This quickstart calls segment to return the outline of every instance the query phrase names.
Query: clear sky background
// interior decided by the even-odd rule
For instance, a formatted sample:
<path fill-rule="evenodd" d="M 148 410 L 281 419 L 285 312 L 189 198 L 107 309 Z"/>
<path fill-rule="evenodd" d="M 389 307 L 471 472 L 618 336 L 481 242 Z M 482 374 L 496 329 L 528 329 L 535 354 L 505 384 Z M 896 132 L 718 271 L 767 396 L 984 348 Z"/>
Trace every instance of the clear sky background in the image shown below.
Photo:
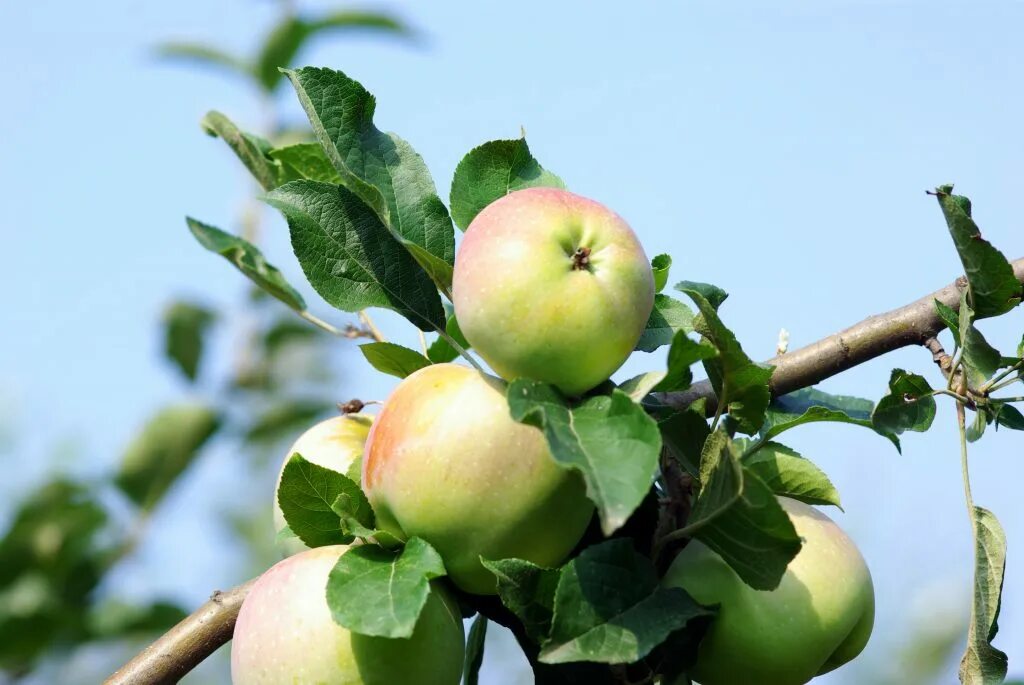
<path fill-rule="evenodd" d="M 377 124 L 408 139 L 428 161 L 443 198 L 460 156 L 484 140 L 516 136 L 523 125 L 535 155 L 574 190 L 611 206 L 633 225 L 650 255 L 668 251 L 675 260 L 672 278 L 715 282 L 733 294 L 721 312 L 753 358 L 771 357 L 780 327 L 790 330 L 795 348 L 949 283 L 960 268 L 936 203 L 922 191 L 949 180 L 970 197 L 984 234 L 1012 258 L 1024 255 L 1021 225 L 1024 3 L 835 1 L 609 3 L 520 0 L 514 3 L 405 2 L 392 4 L 427 36 L 417 47 L 376 39 L 322 41 L 303 61 L 343 69 L 378 96 Z M 138 425 L 157 407 L 190 392 L 161 360 L 158 314 L 171 295 L 193 295 L 221 305 L 238 302 L 243 278 L 193 242 L 182 220 L 186 213 L 229 228 L 252 189 L 223 145 L 200 134 L 198 120 L 215 107 L 247 127 L 260 127 L 258 103 L 245 89 L 215 75 L 155 63 L 149 47 L 167 38 L 207 39 L 241 53 L 276 14 L 274 3 L 249 0 L 58 2 L 0 3 L 0 62 L 5 66 L 0 113 L 0 167 L 3 306 L 0 310 L 0 409 L 11 431 L 0 497 L 13 498 L 56 466 L 83 475 L 110 469 Z M 793 432 L 787 441 L 825 469 L 841 491 L 846 512 L 829 512 L 858 542 L 874 573 L 878 602 L 877 630 L 863 660 L 820 683 L 865 683 L 869 669 L 890 656 L 914 622 L 937 624 L 966 616 L 972 562 L 969 525 L 962 499 L 954 411 L 942 402 L 936 428 L 927 435 L 906 435 L 902 456 L 876 435 L 855 427 L 811 427 Z M 116 591 L 138 596 L 170 595 L 191 606 L 246 573 L 228 531 L 208 522 L 228 502 L 272 495 L 231 476 L 244 456 L 213 449 L 168 499 L 138 556 L 115 576 Z M 1024 468 L 1022 435 L 1000 432 L 971 447 L 975 500 L 1001 518 L 1009 540 L 1009 562 L 998 646 L 1010 654 L 1011 673 L 1024 674 L 1024 517 L 1019 484 Z M 894 366 L 938 376 L 926 351 L 915 349 L 888 356 L 824 384 L 826 390 L 878 399 Z M 373 373 L 353 350 L 337 398 L 385 396 L 394 383 Z M 305 286 L 280 219 L 270 221 L 265 252 L 295 282 Z M 1006 350 L 1020 341 L 1024 318 L 1020 311 L 982 329 Z M 489 685 L 519 682 L 514 659 L 499 651 L 486 672 Z M 665 350 L 632 360 L 619 376 L 662 367 Z M 399 340 L 416 341 L 394 317 L 382 315 L 385 332 Z M 313 311 L 336 322 L 348 321 L 309 292 Z M 289 113 L 302 116 L 289 91 L 283 91 Z M 230 352 L 223 338 L 210 366 Z"/>

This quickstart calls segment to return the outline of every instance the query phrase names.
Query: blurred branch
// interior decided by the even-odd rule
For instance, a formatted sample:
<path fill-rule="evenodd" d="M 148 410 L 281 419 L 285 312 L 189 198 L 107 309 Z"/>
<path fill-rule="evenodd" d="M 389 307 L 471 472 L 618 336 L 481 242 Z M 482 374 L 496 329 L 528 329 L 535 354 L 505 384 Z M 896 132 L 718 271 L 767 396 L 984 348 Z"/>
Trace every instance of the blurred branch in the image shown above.
<path fill-rule="evenodd" d="M 923 345 L 945 328 L 934 307 L 934 299 L 958 311 L 962 281 L 958 281 L 902 307 L 883 314 L 872 316 L 844 330 L 797 350 L 770 359 L 766 363 L 775 367 L 771 382 L 772 395 L 776 397 L 813 385 L 865 362 L 901 348 L 914 345 Z M 709 381 L 702 381 L 681 392 L 662 394 L 658 396 L 669 405 L 684 408 L 700 398 L 708 399 L 707 412 L 714 412 L 717 406 L 717 398 Z M 1011 263 L 1015 276 L 1024 285 L 1024 257 Z"/>
<path fill-rule="evenodd" d="M 210 599 L 196 611 L 150 645 L 106 680 L 103 685 L 160 685 L 176 683 L 230 639 L 242 602 L 254 583 L 255 579 L 224 592 L 214 592 Z"/>

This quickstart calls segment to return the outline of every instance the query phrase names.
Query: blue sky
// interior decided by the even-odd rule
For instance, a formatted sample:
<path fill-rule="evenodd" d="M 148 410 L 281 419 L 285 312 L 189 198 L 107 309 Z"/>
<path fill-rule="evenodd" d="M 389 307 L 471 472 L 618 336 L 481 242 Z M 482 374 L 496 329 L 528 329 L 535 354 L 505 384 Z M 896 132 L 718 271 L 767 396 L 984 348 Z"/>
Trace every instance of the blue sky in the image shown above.
<path fill-rule="evenodd" d="M 1024 174 L 1021 131 L 1024 3 L 878 2 L 597 3 L 521 1 L 516 3 L 393 3 L 428 39 L 414 47 L 370 39 L 319 42 L 303 61 L 343 69 L 378 96 L 377 124 L 408 139 L 430 164 L 443 198 L 459 157 L 484 140 L 516 136 L 523 125 L 534 154 L 574 190 L 611 206 L 633 225 L 650 255 L 668 251 L 675 260 L 672 278 L 711 281 L 733 293 L 722 313 L 753 357 L 770 357 L 782 326 L 798 347 L 870 315 L 901 305 L 950 281 L 960 269 L 936 204 L 923 190 L 951 180 L 971 199 L 984 234 L 1012 258 L 1024 255 L 1017 206 Z M 0 492 L 11 497 L 55 464 L 81 474 L 109 469 L 137 425 L 157 406 L 189 393 L 161 361 L 157 315 L 171 295 L 196 295 L 215 303 L 235 303 L 244 284 L 223 262 L 201 251 L 184 228 L 185 213 L 228 228 L 252 190 L 223 146 L 199 133 L 197 122 L 212 107 L 255 129 L 261 124 L 257 101 L 243 88 L 212 74 L 157 64 L 148 48 L 166 38 L 208 39 L 240 52 L 276 15 L 274 3 L 249 0 L 75 3 L 39 0 L 0 5 L 0 60 L 7 65 L 0 121 L 4 306 L 0 311 L 0 403 L 15 434 Z M 842 492 L 846 511 L 834 517 L 857 539 L 874 573 L 879 602 L 877 630 L 863 662 L 884 659 L 916 616 L 966 611 L 971 562 L 952 407 L 943 405 L 931 434 L 906 436 L 902 455 L 865 430 L 815 426 L 793 434 L 792 445 L 824 467 Z M 170 594 L 194 605 L 215 588 L 242 580 L 227 533 L 204 525 L 221 500 L 269 495 L 230 491 L 231 455 L 200 464 L 162 510 L 139 557 L 123 570 L 118 583 L 128 592 Z M 1015 563 L 1024 544 L 1024 515 L 1016 484 L 1022 474 L 1020 437 L 999 433 L 972 447 L 975 499 L 1001 517 L 1011 552 L 998 645 L 1011 655 L 1011 670 L 1024 674 L 1024 580 Z M 878 399 L 894 366 L 934 375 L 927 352 L 907 349 L 826 383 L 824 389 Z M 338 396 L 385 397 L 392 383 L 371 373 L 353 351 Z M 271 219 L 265 252 L 294 282 L 303 282 L 281 222 Z M 1020 340 L 1024 319 L 1019 312 L 983 329 L 1006 348 Z M 636 356 L 620 375 L 660 367 L 664 353 Z M 397 340 L 416 340 L 393 316 L 381 315 L 382 326 Z M 340 323 L 348 319 L 311 295 L 313 311 Z M 857 665 L 820 682 L 859 682 Z M 195 555 L 186 568 L 176 568 L 184 545 Z M 285 91 L 286 111 L 302 116 Z M 490 683 L 511 682 L 494 668 Z M 67 439 L 85 446 L 60 450 Z"/>

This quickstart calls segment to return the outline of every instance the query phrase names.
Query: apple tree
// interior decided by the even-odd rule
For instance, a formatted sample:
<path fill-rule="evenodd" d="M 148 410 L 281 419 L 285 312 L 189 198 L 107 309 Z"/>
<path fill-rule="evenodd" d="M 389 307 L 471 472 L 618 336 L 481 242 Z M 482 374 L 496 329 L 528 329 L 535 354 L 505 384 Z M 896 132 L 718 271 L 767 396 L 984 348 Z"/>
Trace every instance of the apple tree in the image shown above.
<path fill-rule="evenodd" d="M 968 449 L 989 430 L 1023 430 L 1024 341 L 994 346 L 977 327 L 980 320 L 1005 315 L 1021 303 L 1024 260 L 1010 262 L 980 234 L 967 199 L 943 184 L 932 191 L 966 275 L 934 294 L 762 363 L 751 359 L 728 326 L 727 293 L 717 286 L 673 278 L 670 255 L 645 255 L 638 232 L 602 204 L 579 196 L 535 158 L 525 139 L 489 141 L 470 151 L 458 166 L 445 204 L 423 160 L 406 140 L 377 128 L 374 96 L 346 74 L 327 68 L 282 70 L 308 117 L 314 141 L 275 145 L 214 113 L 205 122 L 262 185 L 262 200 L 283 214 L 302 273 L 325 302 L 346 313 L 382 308 L 398 313 L 423 335 L 421 351 L 376 338 L 359 347 L 368 365 L 401 380 L 378 412 L 356 400 L 342 406 L 343 416 L 311 428 L 284 457 L 274 505 L 279 512 L 277 537 L 291 554 L 260 577 L 214 598 L 112 676 L 108 684 L 174 682 L 231 637 L 234 684 L 297 682 L 364 683 L 476 683 L 488 621 L 508 627 L 516 637 L 541 684 L 665 683 L 798 685 L 855 659 L 869 639 L 875 610 L 871 574 L 854 543 L 820 508 L 840 505 L 840 495 L 821 469 L 785 444 L 783 434 L 812 422 L 844 423 L 871 431 L 896 451 L 905 433 L 929 430 L 938 400 L 955 403 L 967 509 L 976 548 L 973 608 L 959 679 L 969 685 L 1004 682 L 1008 659 L 995 645 L 1007 542 L 995 514 L 972 501 Z M 186 225 L 198 241 L 310 324 L 337 333 L 340 328 L 309 313 L 304 298 L 247 238 L 191 217 Z M 814 384 L 898 348 L 916 345 L 929 351 L 936 369 L 895 370 L 877 402 L 821 392 Z M 664 350 L 665 364 L 616 385 L 608 378 L 635 351 Z M 936 336 L 948 328 L 954 344 L 947 351 Z M 464 644 L 461 617 L 474 619 Z"/>

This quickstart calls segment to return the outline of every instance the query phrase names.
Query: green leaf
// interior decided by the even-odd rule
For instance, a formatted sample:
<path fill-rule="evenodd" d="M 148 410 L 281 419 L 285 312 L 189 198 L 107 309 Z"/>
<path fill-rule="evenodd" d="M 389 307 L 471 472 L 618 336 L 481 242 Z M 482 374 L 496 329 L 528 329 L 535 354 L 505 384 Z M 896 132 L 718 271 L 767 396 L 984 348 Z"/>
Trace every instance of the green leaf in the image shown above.
<path fill-rule="evenodd" d="M 444 268 L 454 264 L 454 231 L 448 211 L 437 195 L 435 185 L 423 160 L 405 140 L 377 129 L 373 121 L 376 100 L 358 83 L 338 70 L 307 68 L 286 71 L 310 120 L 313 131 L 347 188 L 377 213 L 378 217 L 408 249 L 446 295 L 451 292 L 450 272 Z"/>
<path fill-rule="evenodd" d="M 153 508 L 176 480 L 197 457 L 200 449 L 221 425 L 221 419 L 213 409 L 202 405 L 182 404 L 165 408 L 152 417 L 129 445 L 122 459 L 114 483 L 138 506 L 147 510 Z"/>
<path fill-rule="evenodd" d="M 155 51 L 157 57 L 175 61 L 196 63 L 201 66 L 217 68 L 248 77 L 252 76 L 248 65 L 244 60 L 223 51 L 213 46 L 190 42 L 176 42 L 172 41 L 159 44 Z"/>
<path fill-rule="evenodd" d="M 691 281 L 681 281 L 674 286 L 675 290 L 686 293 L 696 292 L 702 296 L 711 306 L 716 312 L 720 307 L 729 296 L 727 292 L 720 288 L 711 284 Z"/>
<path fill-rule="evenodd" d="M 667 254 L 658 254 L 652 260 L 652 270 L 655 286 L 655 292 L 662 292 L 667 283 L 672 262 L 671 256 Z"/>
<path fill-rule="evenodd" d="M 441 558 L 433 547 L 419 538 L 411 537 L 402 549 L 390 550 L 374 545 L 353 546 L 342 555 L 329 575 L 326 593 L 328 604 L 335 622 L 351 631 L 365 635 L 395 638 L 407 638 L 412 635 L 416 622 L 431 590 L 430 580 L 447 575 Z"/>
<path fill-rule="evenodd" d="M 155 602 L 149 605 L 134 605 L 115 600 L 109 600 L 93 608 L 87 616 L 89 634 L 91 638 L 104 640 L 137 636 L 165 632 L 189 615 L 178 606 L 167 602 Z"/>
<path fill-rule="evenodd" d="M 467 153 L 457 166 L 451 187 L 450 202 L 452 218 L 462 231 L 467 229 L 475 216 L 488 205 L 507 194 L 526 188 L 537 187 L 565 188 L 564 184 L 559 177 L 544 169 L 532 155 L 524 137 L 513 140 L 496 140 L 485 143 Z"/>
<path fill-rule="evenodd" d="M 191 218 L 186 218 L 189 229 L 203 247 L 222 256 L 230 262 L 258 286 L 296 311 L 304 311 L 306 306 L 302 295 L 290 285 L 278 269 L 268 263 L 259 249 L 254 245 L 243 239 Z"/>
<path fill-rule="evenodd" d="M 614 539 L 586 549 L 562 569 L 555 597 L 554 612 L 549 639 L 542 646 L 540 661 L 547 663 L 562 663 L 582 661 L 617 664 L 633 663 L 643 658 L 673 632 L 685 626 L 690 620 L 711 613 L 679 588 L 659 587 L 657 574 L 650 560 L 636 552 L 628 539 Z"/>
<path fill-rule="evenodd" d="M 636 346 L 636 350 L 646 352 L 652 352 L 662 346 L 670 344 L 677 332 L 692 332 L 694 315 L 691 309 L 685 304 L 666 295 L 660 293 L 655 295 L 653 309 L 643 332 Z"/>
<path fill-rule="evenodd" d="M 974 419 L 970 425 L 966 427 L 966 437 L 967 441 L 972 443 L 980 440 L 983 436 L 988 424 L 988 416 L 987 412 L 983 410 L 975 411 Z"/>
<path fill-rule="evenodd" d="M 952 334 L 956 345 L 960 345 L 961 336 L 959 324 L 959 315 L 955 310 L 936 299 L 933 300 L 936 311 L 940 319 Z"/>
<path fill-rule="evenodd" d="M 269 150 L 269 157 L 280 164 L 282 177 L 282 182 L 305 179 L 326 183 L 341 184 L 341 178 L 318 143 L 298 143 Z"/>
<path fill-rule="evenodd" d="M 390 14 L 375 11 L 353 10 L 332 11 L 322 16 L 306 20 L 314 31 L 349 29 L 360 32 L 379 32 L 380 34 L 411 38 L 415 37 L 415 32 L 400 18 Z"/>
<path fill-rule="evenodd" d="M 503 604 L 519 618 L 526 632 L 534 642 L 540 643 L 548 634 L 553 613 L 555 593 L 559 578 L 559 570 L 537 566 L 531 562 L 517 559 L 488 560 L 481 559 L 483 566 L 497 577 L 497 592 Z"/>
<path fill-rule="evenodd" d="M 198 304 L 184 301 L 175 301 L 166 309 L 163 316 L 164 332 L 164 346 L 165 354 L 190 381 L 195 380 L 203 351 L 205 334 L 216 318 L 215 312 Z"/>
<path fill-rule="evenodd" d="M 997 426 L 1017 430 L 1024 430 L 1024 414 L 1014 407 L 1008 404 L 999 404 L 995 406 L 996 412 L 996 418 Z"/>
<path fill-rule="evenodd" d="M 427 354 L 428 359 L 434 363 L 445 363 L 453 361 L 459 357 L 459 352 L 452 347 L 445 338 L 439 337 L 432 342 L 428 349 Z M 465 350 L 469 350 L 471 346 L 465 338 L 460 328 L 454 313 L 448 314 L 446 325 L 446 332 L 451 337 Z"/>
<path fill-rule="evenodd" d="M 272 147 L 269 142 L 257 136 L 243 132 L 227 117 L 218 111 L 209 111 L 202 120 L 200 126 L 208 135 L 221 138 L 231 149 L 264 190 L 270 190 L 278 185 L 281 179 L 281 171 L 277 162 L 271 159 L 268 155 Z"/>
<path fill-rule="evenodd" d="M 368 362 L 377 370 L 383 373 L 400 378 L 404 378 L 425 367 L 431 365 L 431 361 L 420 353 L 400 345 L 386 342 L 375 342 L 359 345 L 360 350 Z"/>
<path fill-rule="evenodd" d="M 609 535 L 623 525 L 650 489 L 657 466 L 661 440 L 657 425 L 629 396 L 617 389 L 609 396 L 599 396 L 588 398 L 577 406 L 570 406 L 553 386 L 527 379 L 517 379 L 508 386 L 507 394 L 512 417 L 517 421 L 543 429 L 554 460 L 562 466 L 579 471 L 584 478 L 588 496 L 597 506 L 604 535 Z"/>
<path fill-rule="evenodd" d="M 800 550 L 801 542 L 788 516 L 771 489 L 754 472 L 741 464 L 727 435 L 720 430 L 711 435 L 705 444 L 701 462 L 701 489 L 695 502 L 686 531 L 722 557 L 747 585 L 759 590 L 771 590 L 777 587 L 789 563 Z"/>
<path fill-rule="evenodd" d="M 462 685 L 479 685 L 479 672 L 483 661 L 488 619 L 479 613 L 471 626 L 467 640 Z"/>
<path fill-rule="evenodd" d="M 654 390 L 665 392 L 686 390 L 692 384 L 693 378 L 692 372 L 690 367 L 697 362 L 710 360 L 718 356 L 719 352 L 711 345 L 704 342 L 693 341 L 685 332 L 681 331 L 674 336 L 668 355 L 668 368 L 665 377 Z"/>
<path fill-rule="evenodd" d="M 664 445 L 670 456 L 676 460 L 685 471 L 693 477 L 699 479 L 700 473 L 701 454 L 707 439 L 711 433 L 705 414 L 704 401 L 701 399 L 699 406 L 692 405 L 685 410 L 672 413 L 666 417 L 659 419 L 659 425 Z"/>
<path fill-rule="evenodd" d="M 877 430 L 897 434 L 909 431 L 923 432 L 928 430 L 935 416 L 936 406 L 931 387 L 922 376 L 906 372 L 901 369 L 893 369 L 889 383 L 889 393 L 879 401 L 872 414 L 872 421 Z"/>
<path fill-rule="evenodd" d="M 763 444 L 754 452 L 743 457 L 741 463 L 748 473 L 752 473 L 765 483 L 775 494 L 792 498 L 811 505 L 828 505 L 841 506 L 839 493 L 825 474 L 812 462 L 806 459 L 790 448 L 775 442 L 768 442 Z"/>
<path fill-rule="evenodd" d="M 377 528 L 374 513 L 370 504 L 361 490 L 348 488 L 345 492 L 340 493 L 330 507 L 338 517 L 341 531 L 346 538 L 358 538 L 365 542 L 375 543 L 385 548 L 391 549 L 402 545 L 404 543 L 392 534 Z M 355 479 L 348 475 L 349 480 L 358 485 Z"/>
<path fill-rule="evenodd" d="M 646 372 L 630 378 L 618 385 L 618 389 L 629 396 L 635 402 L 639 402 L 659 385 L 666 378 L 666 372 Z"/>
<path fill-rule="evenodd" d="M 247 443 L 270 443 L 306 429 L 317 419 L 322 417 L 333 405 L 322 400 L 296 399 L 284 399 L 256 415 L 245 431 L 244 438 Z"/>
<path fill-rule="evenodd" d="M 277 491 L 277 500 L 289 529 L 309 547 L 352 543 L 354 536 L 345 532 L 334 509 L 335 502 L 342 498 L 342 502 L 352 502 L 353 516 L 358 522 L 369 506 L 358 485 L 344 475 L 310 462 L 296 452 L 290 457 L 282 471 Z M 358 508 L 361 503 L 365 503 L 365 509 Z M 374 525 L 371 519 L 369 525 Z"/>
<path fill-rule="evenodd" d="M 986 509 L 975 506 L 974 510 L 976 539 L 974 588 L 971 618 L 968 629 L 967 647 L 960 664 L 960 680 L 965 685 L 995 685 L 1004 681 L 1007 671 L 1007 656 L 991 644 L 997 633 L 1006 557 L 1006 540 L 1004 531 L 995 516 Z"/>
<path fill-rule="evenodd" d="M 982 237 L 979 229 L 972 218 L 970 201 L 966 197 L 952 195 L 953 185 L 944 185 L 936 189 L 935 193 L 964 268 L 971 295 L 971 306 L 980 318 L 1000 315 L 1016 307 L 1021 302 L 1022 286 L 1014 275 L 1012 267 L 1003 254 Z"/>
<path fill-rule="evenodd" d="M 963 349 L 961 357 L 968 380 L 973 387 L 981 386 L 1002 366 L 1003 358 L 999 351 L 992 347 L 977 328 L 973 324 L 975 313 L 967 303 L 967 291 L 961 293 L 961 301 L 959 315 L 960 344 Z"/>
<path fill-rule="evenodd" d="M 284 213 L 288 219 L 293 249 L 310 283 L 328 303 L 345 311 L 355 312 L 368 307 L 379 306 L 395 310 L 422 330 L 440 329 L 445 323 L 444 311 L 436 289 L 427 275 L 384 227 L 379 220 L 359 198 L 343 187 L 309 181 L 294 181 L 274 190 L 265 197 L 267 202 Z"/>
<path fill-rule="evenodd" d="M 740 430 L 747 433 L 755 433 L 764 422 L 767 408 L 771 400 L 769 384 L 774 367 L 764 367 L 753 362 L 744 352 L 734 335 L 722 322 L 717 314 L 715 305 L 703 295 L 713 286 L 697 288 L 685 281 L 676 286 L 693 299 L 701 314 L 693 320 L 695 329 L 720 352 L 717 357 L 705 360 L 704 365 L 720 402 L 731 417 L 737 421 Z M 720 302 L 725 298 L 715 297 Z"/>
<path fill-rule="evenodd" d="M 877 427 L 872 421 L 871 417 L 875 407 L 869 400 L 848 396 L 828 394 L 815 388 L 805 388 L 774 399 L 767 410 L 765 421 L 760 432 L 760 440 L 770 440 L 785 431 L 803 424 L 823 421 L 845 423 L 862 426 L 874 430 L 891 441 L 899 451 L 900 447 L 899 439 L 892 433 Z"/>

